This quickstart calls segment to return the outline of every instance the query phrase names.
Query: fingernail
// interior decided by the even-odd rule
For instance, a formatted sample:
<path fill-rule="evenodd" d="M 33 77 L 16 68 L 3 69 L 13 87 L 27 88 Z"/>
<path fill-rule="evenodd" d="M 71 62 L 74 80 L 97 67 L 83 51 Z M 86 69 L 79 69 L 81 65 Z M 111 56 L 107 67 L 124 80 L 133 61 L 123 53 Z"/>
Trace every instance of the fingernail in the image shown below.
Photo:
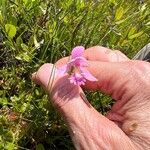
<path fill-rule="evenodd" d="M 31 75 L 31 79 L 34 80 L 36 79 L 36 76 L 37 72 L 35 72 Z"/>

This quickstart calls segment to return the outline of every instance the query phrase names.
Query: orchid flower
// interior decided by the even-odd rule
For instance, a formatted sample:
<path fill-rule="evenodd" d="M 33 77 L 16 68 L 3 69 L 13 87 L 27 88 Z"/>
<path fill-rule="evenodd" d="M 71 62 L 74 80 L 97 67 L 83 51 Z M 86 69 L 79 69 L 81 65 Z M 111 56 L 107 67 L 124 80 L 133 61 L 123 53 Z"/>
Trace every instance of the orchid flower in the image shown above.
<path fill-rule="evenodd" d="M 83 56 L 83 55 L 85 48 L 82 46 L 78 46 L 74 48 L 73 49 L 71 53 L 71 58 L 69 62 L 63 66 L 59 68 L 58 69 L 58 75 L 61 76 L 65 75 L 67 73 L 69 74 L 69 78 L 71 84 L 72 83 L 76 85 L 84 85 L 86 81 L 86 80 L 93 81 L 97 81 L 97 79 L 87 70 L 88 62 Z"/>

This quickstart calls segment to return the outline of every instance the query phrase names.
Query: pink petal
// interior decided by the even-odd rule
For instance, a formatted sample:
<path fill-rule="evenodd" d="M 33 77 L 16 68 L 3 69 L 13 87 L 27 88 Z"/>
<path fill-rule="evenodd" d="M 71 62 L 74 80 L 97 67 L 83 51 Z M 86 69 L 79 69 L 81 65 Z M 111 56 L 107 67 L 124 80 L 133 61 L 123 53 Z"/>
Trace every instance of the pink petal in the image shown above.
<path fill-rule="evenodd" d="M 73 60 L 74 58 L 83 56 L 83 55 L 85 48 L 82 46 L 78 46 L 74 48 L 73 49 L 71 53 L 71 56 Z"/>
<path fill-rule="evenodd" d="M 80 68 L 81 72 L 81 75 L 85 77 L 84 78 L 90 81 L 99 81 L 86 69 Z"/>
<path fill-rule="evenodd" d="M 79 66 L 86 67 L 88 66 L 87 60 L 83 57 L 76 57 L 75 59 L 71 59 L 68 63 L 68 66 L 72 66 L 73 65 L 77 67 Z"/>
<path fill-rule="evenodd" d="M 82 75 L 77 73 L 73 74 L 69 79 L 71 84 L 72 83 L 75 85 L 79 85 L 77 86 L 84 85 L 86 81 Z"/>
<path fill-rule="evenodd" d="M 70 82 L 71 83 L 75 85 L 77 85 L 77 83 L 74 77 L 71 77 L 69 78 Z"/>
<path fill-rule="evenodd" d="M 63 65 L 63 66 L 57 69 L 57 73 L 59 76 L 63 76 L 67 71 L 67 65 Z"/>

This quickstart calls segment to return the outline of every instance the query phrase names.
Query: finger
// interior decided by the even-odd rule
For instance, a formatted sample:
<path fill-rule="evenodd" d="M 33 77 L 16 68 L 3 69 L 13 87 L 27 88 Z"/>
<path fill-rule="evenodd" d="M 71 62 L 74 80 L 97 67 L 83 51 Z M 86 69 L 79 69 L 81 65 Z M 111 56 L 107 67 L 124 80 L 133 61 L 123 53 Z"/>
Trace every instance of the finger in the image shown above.
<path fill-rule="evenodd" d="M 126 61 L 130 59 L 121 52 L 117 50 L 111 50 L 111 49 L 100 46 L 95 46 L 90 48 L 89 48 L 85 51 L 84 55 L 87 60 L 94 61 L 102 61 L 111 62 L 115 62 Z"/>
<path fill-rule="evenodd" d="M 85 85 L 85 88 L 93 90 L 100 90 L 108 94 L 112 95 L 112 98 L 116 99 L 120 99 L 122 95 L 126 90 L 128 87 L 128 89 L 131 88 L 126 86 L 130 86 L 132 84 L 136 84 L 134 83 L 133 83 L 135 79 L 134 79 L 132 74 L 134 73 L 133 71 L 135 64 L 133 61 L 122 62 L 116 63 L 104 62 L 100 62 L 90 61 L 88 68 L 88 70 L 99 80 L 95 83 L 87 81 Z M 126 83 L 130 81 L 130 83 L 126 84 Z M 132 90 L 133 92 L 133 89 Z"/>
<path fill-rule="evenodd" d="M 87 48 L 89 49 L 85 50 L 84 55 L 85 58 L 90 61 L 100 61 L 113 62 L 128 61 L 129 59 L 128 57 L 121 52 L 117 50 L 112 50 L 104 47 L 98 46 L 94 46 L 96 47 Z M 65 64 L 69 61 L 69 57 L 65 57 L 61 59 L 56 62 L 56 66 L 60 67 L 61 66 Z"/>
<path fill-rule="evenodd" d="M 32 80 L 43 87 L 47 90 L 48 89 L 50 85 L 52 85 L 55 80 L 57 76 L 56 73 L 56 69 L 54 65 L 49 63 L 42 65 L 37 72 L 33 73 L 32 76 Z"/>

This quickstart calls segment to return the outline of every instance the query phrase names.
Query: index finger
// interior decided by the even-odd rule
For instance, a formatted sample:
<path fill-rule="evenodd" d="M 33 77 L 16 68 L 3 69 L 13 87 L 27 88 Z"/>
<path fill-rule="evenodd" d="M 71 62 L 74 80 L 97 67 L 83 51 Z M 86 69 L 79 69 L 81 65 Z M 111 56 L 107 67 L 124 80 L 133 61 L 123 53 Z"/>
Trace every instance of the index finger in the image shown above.
<path fill-rule="evenodd" d="M 127 61 L 130 59 L 121 52 L 117 50 L 111 50 L 111 49 L 100 46 L 95 46 L 90 48 L 89 48 L 84 51 L 84 56 L 87 60 L 92 61 L 97 61 L 110 62 L 114 62 Z M 59 67 L 65 64 L 69 61 L 69 57 L 65 57 L 57 61 L 55 65 L 58 67 Z"/>

